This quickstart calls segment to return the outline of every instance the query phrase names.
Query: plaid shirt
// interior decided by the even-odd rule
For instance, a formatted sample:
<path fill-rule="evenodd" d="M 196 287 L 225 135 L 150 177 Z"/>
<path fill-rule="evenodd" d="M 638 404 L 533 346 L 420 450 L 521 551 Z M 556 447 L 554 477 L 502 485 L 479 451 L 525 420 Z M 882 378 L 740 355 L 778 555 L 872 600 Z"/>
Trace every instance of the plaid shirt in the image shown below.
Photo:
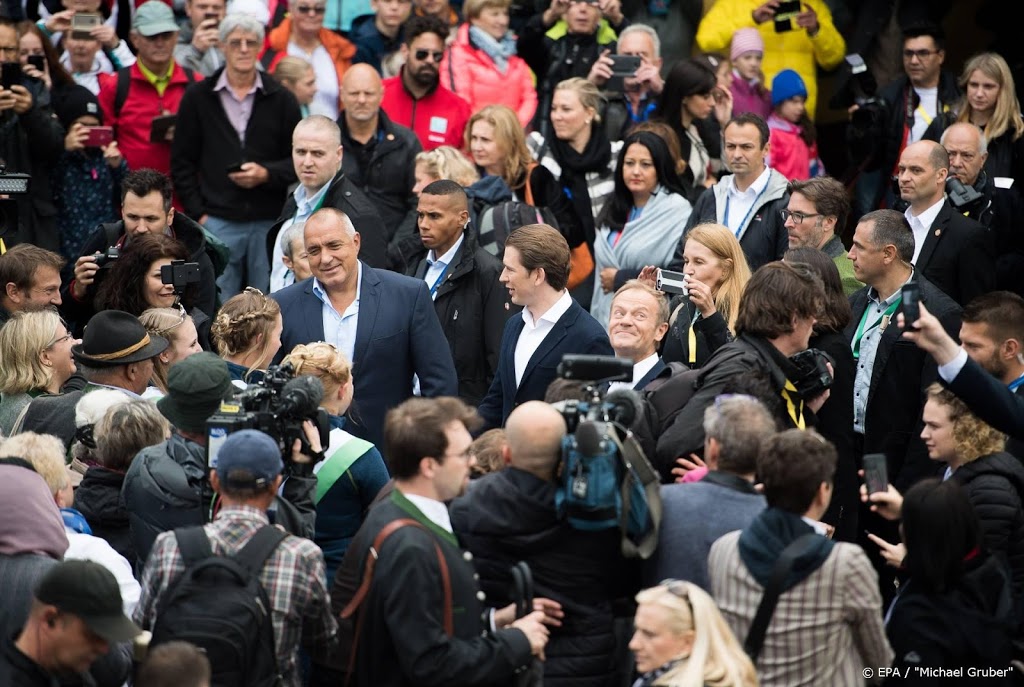
<path fill-rule="evenodd" d="M 327 586 L 324 560 L 321 550 L 312 541 L 289 535 L 275 550 L 264 566 L 260 578 L 273 610 L 272 616 L 278 664 L 286 685 L 300 687 L 300 676 L 296 664 L 296 655 L 301 635 L 304 645 L 317 653 L 325 650 L 336 639 L 337 625 L 332 614 Z M 164 532 L 157 538 L 142 576 L 142 594 L 133 618 L 142 628 L 151 630 L 156 622 L 156 608 L 163 594 L 185 568 L 173 532 Z M 269 522 L 266 512 L 247 506 L 232 506 L 223 508 L 213 522 L 204 526 L 213 551 L 217 555 L 231 555 L 241 549 L 258 529 Z"/>

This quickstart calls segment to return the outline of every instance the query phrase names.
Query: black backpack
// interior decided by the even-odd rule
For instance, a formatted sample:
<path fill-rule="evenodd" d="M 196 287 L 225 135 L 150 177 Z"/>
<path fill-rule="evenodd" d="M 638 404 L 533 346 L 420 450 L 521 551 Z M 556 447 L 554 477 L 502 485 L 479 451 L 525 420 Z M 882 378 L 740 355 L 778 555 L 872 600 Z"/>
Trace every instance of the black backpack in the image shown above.
<path fill-rule="evenodd" d="M 277 662 L 271 606 L 266 592 L 258 578 L 266 561 L 287 534 L 278 528 L 268 525 L 263 527 L 232 557 L 213 554 L 203 526 L 180 528 L 174 531 L 186 567 L 184 572 L 168 586 L 158 605 L 156 623 L 152 630 L 151 647 L 173 640 L 183 640 L 198 646 L 207 655 L 213 670 L 211 684 L 215 687 L 276 687 L 282 683 Z"/>

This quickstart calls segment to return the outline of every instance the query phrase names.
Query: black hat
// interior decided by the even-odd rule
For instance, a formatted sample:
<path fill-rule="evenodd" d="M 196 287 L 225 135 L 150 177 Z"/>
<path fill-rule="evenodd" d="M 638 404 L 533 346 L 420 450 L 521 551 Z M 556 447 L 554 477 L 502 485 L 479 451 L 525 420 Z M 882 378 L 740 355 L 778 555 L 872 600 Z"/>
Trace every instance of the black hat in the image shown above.
<path fill-rule="evenodd" d="M 189 432 L 205 432 L 205 421 L 217 412 L 222 401 L 232 400 L 235 390 L 226 361 L 211 352 L 203 351 L 189 356 L 171 366 L 168 373 L 167 392 L 157 403 L 159 410 L 176 428 Z"/>
<path fill-rule="evenodd" d="M 165 338 L 149 334 L 138 318 L 126 312 L 117 310 L 104 310 L 93 316 L 85 326 L 82 342 L 72 347 L 72 352 L 76 360 L 90 367 L 113 367 L 143 361 L 154 357 L 165 350 L 169 344 Z"/>
<path fill-rule="evenodd" d="M 103 112 L 99 105 L 97 97 L 86 87 L 79 85 L 75 85 L 55 91 L 52 100 L 52 108 L 65 129 L 69 129 L 74 122 L 81 117 L 89 115 L 96 117 L 101 125 L 103 121 Z"/>
<path fill-rule="evenodd" d="M 141 633 L 140 628 L 124 615 L 122 598 L 117 580 L 109 570 L 100 564 L 86 560 L 67 560 L 52 567 L 37 585 L 34 595 L 39 602 L 57 607 L 60 611 L 77 616 L 95 633 L 111 644 L 127 642 Z"/>

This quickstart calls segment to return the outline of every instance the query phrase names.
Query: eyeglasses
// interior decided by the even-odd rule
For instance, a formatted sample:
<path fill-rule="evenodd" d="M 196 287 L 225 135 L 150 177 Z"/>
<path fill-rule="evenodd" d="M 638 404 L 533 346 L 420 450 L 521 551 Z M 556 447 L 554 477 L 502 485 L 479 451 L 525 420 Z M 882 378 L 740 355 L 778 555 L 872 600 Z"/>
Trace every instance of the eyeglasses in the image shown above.
<path fill-rule="evenodd" d="M 324 14 L 326 10 L 325 6 L 298 5 L 295 9 L 297 13 L 316 16 Z"/>
<path fill-rule="evenodd" d="M 58 344 L 73 338 L 73 334 L 69 333 L 64 336 L 55 339 L 47 345 L 45 346 L 43 350 L 48 350 L 52 348 Z"/>
<path fill-rule="evenodd" d="M 236 38 L 228 41 L 227 46 L 233 50 L 252 48 L 259 48 L 260 42 L 254 39 L 246 39 Z"/>
<path fill-rule="evenodd" d="M 907 60 L 913 60 L 915 57 L 922 61 L 930 56 L 939 52 L 938 50 L 933 50 L 922 49 L 918 50 L 903 50 L 903 58 Z"/>
<path fill-rule="evenodd" d="M 430 56 L 434 62 L 439 64 L 443 57 L 443 51 L 431 51 L 424 49 L 419 49 L 414 52 L 415 59 L 419 61 L 425 61 Z"/>
<path fill-rule="evenodd" d="M 784 222 L 792 218 L 795 224 L 800 224 L 808 218 L 821 216 L 821 213 L 804 213 L 796 211 L 790 211 L 787 209 L 780 210 L 780 214 Z"/>

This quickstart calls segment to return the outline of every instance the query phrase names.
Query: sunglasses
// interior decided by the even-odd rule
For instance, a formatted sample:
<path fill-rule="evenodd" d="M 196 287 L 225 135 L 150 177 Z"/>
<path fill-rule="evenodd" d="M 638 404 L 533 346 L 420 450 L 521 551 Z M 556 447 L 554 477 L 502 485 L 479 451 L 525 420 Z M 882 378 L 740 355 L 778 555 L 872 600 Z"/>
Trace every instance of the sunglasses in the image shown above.
<path fill-rule="evenodd" d="M 415 59 L 419 61 L 425 61 L 430 56 L 434 62 L 439 64 L 443 57 L 443 51 L 431 51 L 424 49 L 419 49 L 414 52 Z"/>
<path fill-rule="evenodd" d="M 320 15 L 324 14 L 326 10 L 325 6 L 319 6 L 299 5 L 295 8 L 297 13 L 309 15 Z"/>

